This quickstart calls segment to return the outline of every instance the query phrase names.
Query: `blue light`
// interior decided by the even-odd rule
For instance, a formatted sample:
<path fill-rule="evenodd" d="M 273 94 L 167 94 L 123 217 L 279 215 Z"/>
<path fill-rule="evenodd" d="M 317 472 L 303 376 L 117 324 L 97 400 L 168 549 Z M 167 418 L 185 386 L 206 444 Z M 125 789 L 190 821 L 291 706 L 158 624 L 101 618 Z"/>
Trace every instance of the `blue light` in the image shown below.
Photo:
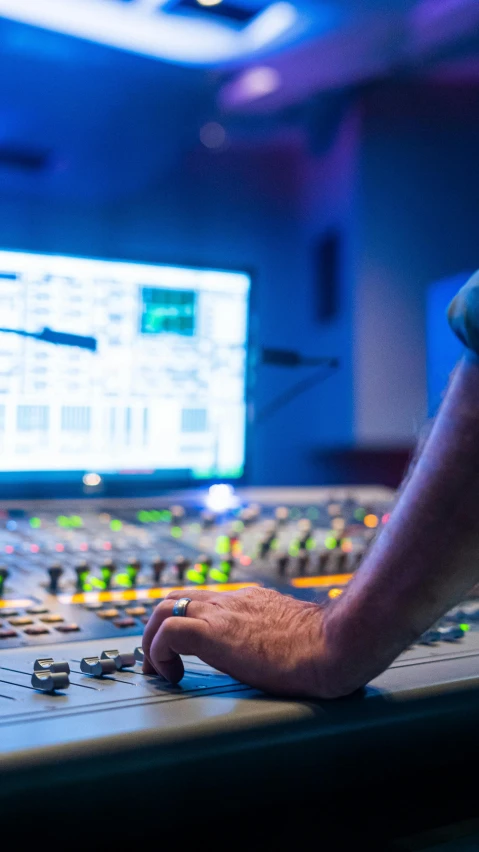
<path fill-rule="evenodd" d="M 6 523 L 6 529 L 10 531 L 14 531 L 17 529 L 17 525 L 16 521 L 12 520 L 8 520 Z"/>

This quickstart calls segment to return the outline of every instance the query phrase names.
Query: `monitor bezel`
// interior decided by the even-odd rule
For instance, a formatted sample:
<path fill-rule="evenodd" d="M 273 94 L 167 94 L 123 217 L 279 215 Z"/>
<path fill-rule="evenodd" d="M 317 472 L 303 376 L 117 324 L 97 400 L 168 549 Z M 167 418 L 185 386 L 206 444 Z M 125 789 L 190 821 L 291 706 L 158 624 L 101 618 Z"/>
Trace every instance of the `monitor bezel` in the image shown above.
<path fill-rule="evenodd" d="M 250 484 L 251 468 L 251 430 L 252 422 L 254 375 L 257 361 L 253 330 L 255 313 L 253 305 L 256 291 L 256 274 L 254 269 L 245 265 L 238 267 L 234 265 L 202 262 L 180 261 L 176 258 L 171 259 L 153 260 L 148 257 L 132 259 L 128 256 L 103 256 L 57 251 L 41 251 L 30 248 L 13 248 L 1 245 L 0 251 L 49 257 L 131 264 L 141 266 L 174 267 L 195 271 L 208 271 L 245 274 L 250 279 L 247 307 L 245 391 L 245 419 L 244 462 L 242 476 L 233 478 L 217 477 L 210 478 L 168 477 L 168 471 L 160 471 L 153 473 L 101 473 L 101 486 L 94 488 L 83 485 L 83 476 L 91 471 L 86 470 L 64 471 L 0 471 L 0 499 L 78 499 L 162 496 L 169 492 L 187 489 L 193 491 L 205 489 L 219 482 L 238 487 Z"/>

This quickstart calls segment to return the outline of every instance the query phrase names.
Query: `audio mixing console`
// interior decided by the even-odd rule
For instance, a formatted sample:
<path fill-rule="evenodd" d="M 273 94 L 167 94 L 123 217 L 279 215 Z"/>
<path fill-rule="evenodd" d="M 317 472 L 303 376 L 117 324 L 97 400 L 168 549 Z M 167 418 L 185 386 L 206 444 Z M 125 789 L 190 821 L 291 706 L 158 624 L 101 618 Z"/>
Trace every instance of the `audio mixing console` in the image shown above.
<path fill-rule="evenodd" d="M 464 733 L 479 705 L 479 604 L 473 598 L 447 615 L 358 697 L 331 703 L 273 700 L 194 659 L 185 659 L 185 677 L 177 687 L 141 672 L 141 634 L 152 609 L 172 588 L 193 586 L 223 591 L 260 583 L 312 601 L 340 596 L 378 530 L 388 522 L 394 495 L 385 489 L 353 488 L 349 489 L 259 489 L 240 493 L 236 504 L 215 512 L 198 505 L 195 493 L 144 502 L 140 500 L 14 503 L 0 505 L 0 719 L 1 745 L 0 801 L 14 813 L 29 794 L 42 810 L 45 805 L 43 780 L 48 769 L 48 788 L 58 800 L 83 777 L 98 793 L 118 796 L 119 779 L 134 779 L 138 795 L 144 795 L 146 780 L 155 771 L 155 787 L 173 810 L 184 790 L 186 767 L 190 785 L 209 788 L 204 775 L 213 759 L 216 784 L 231 783 L 231 772 L 253 751 L 255 766 L 261 754 L 265 773 L 274 772 L 284 785 L 296 760 L 323 767 L 330 785 L 338 782 L 338 760 L 351 781 L 367 748 L 370 771 L 385 745 L 384 733 L 393 724 L 400 733 L 397 759 L 410 747 L 430 759 L 436 737 L 443 737 L 453 707 Z"/>

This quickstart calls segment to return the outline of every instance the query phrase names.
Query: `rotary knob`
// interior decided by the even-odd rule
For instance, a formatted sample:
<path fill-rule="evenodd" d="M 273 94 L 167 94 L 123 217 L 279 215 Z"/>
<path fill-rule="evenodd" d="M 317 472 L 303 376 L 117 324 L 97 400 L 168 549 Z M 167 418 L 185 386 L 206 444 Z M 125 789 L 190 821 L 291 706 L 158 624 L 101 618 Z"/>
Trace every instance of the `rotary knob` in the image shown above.
<path fill-rule="evenodd" d="M 58 591 L 59 581 L 63 573 L 64 569 L 59 563 L 55 563 L 47 569 L 49 577 L 49 584 L 48 588 L 51 593 L 54 594 Z"/>

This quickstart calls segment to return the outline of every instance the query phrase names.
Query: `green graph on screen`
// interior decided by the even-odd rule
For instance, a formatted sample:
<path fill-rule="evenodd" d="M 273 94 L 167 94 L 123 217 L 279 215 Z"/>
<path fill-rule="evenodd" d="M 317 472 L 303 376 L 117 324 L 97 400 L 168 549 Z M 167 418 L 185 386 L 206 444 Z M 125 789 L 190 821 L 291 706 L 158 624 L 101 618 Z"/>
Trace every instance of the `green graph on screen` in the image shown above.
<path fill-rule="evenodd" d="M 142 311 L 141 318 L 141 333 L 150 335 L 173 334 L 192 337 L 195 333 L 196 317 L 196 292 L 191 290 L 175 290 L 156 287 L 141 287 L 141 296 Z"/>

